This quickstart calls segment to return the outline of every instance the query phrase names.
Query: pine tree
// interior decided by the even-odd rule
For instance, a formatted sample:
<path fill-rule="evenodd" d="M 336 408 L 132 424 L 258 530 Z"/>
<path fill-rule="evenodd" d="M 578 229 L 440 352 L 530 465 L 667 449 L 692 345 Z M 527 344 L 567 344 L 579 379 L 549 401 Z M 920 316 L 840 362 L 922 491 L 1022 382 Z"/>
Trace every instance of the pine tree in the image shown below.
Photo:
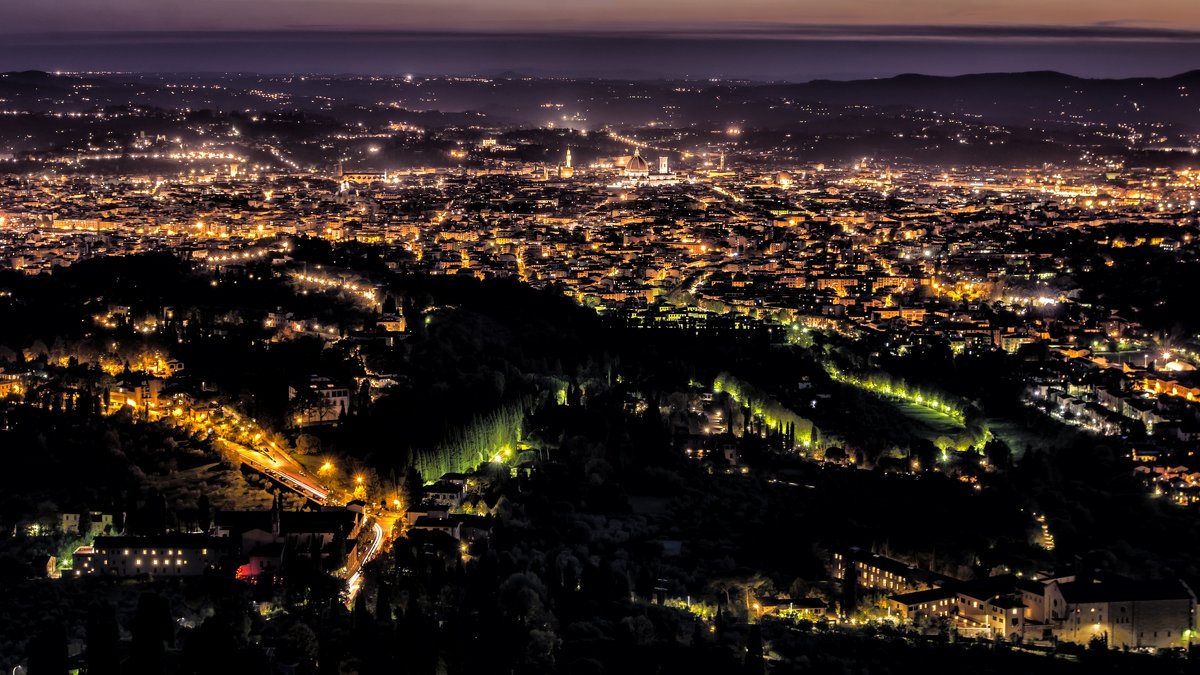
<path fill-rule="evenodd" d="M 749 628 L 746 650 L 742 672 L 746 675 L 763 675 L 765 669 L 761 629 L 758 624 L 752 624 Z"/>
<path fill-rule="evenodd" d="M 119 662 L 116 650 L 119 642 L 119 628 L 115 611 L 111 604 L 98 600 L 89 607 L 86 628 L 86 659 L 88 675 L 119 675 Z"/>

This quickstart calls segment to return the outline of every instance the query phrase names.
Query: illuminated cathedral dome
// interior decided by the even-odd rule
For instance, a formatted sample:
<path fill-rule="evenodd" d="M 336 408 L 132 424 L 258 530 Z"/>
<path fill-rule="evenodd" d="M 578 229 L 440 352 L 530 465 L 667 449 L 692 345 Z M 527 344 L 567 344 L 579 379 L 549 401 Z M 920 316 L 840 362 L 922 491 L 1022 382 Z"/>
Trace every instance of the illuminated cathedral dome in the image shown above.
<path fill-rule="evenodd" d="M 641 156 L 639 151 L 635 151 L 634 155 L 625 166 L 624 173 L 625 176 L 649 176 L 649 165 Z"/>

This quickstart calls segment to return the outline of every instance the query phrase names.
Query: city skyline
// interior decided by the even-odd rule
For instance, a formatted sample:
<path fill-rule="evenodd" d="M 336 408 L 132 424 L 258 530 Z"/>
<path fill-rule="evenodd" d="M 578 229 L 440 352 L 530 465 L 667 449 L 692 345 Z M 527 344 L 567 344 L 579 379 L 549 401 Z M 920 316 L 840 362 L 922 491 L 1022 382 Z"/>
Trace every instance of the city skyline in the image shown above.
<path fill-rule="evenodd" d="M 0 675 L 810 675 L 814 673 L 1025 675 L 1192 675 L 1200 662 L 1200 313 L 1200 15 L 1193 0 L 841 0 L 347 0 L 8 0 L 0 12 L 0 558 Z"/>

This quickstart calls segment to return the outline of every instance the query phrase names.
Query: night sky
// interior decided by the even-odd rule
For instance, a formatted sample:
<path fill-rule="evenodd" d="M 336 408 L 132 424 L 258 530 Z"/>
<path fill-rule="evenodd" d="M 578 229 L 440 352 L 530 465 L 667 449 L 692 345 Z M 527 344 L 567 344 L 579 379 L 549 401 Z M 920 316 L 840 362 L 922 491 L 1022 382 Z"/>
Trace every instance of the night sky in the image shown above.
<path fill-rule="evenodd" d="M 843 0 L 839 2 L 741 0 L 447 0 L 387 0 L 338 2 L 331 0 L 5 0 L 0 19 L 0 70 L 244 71 L 275 72 L 491 74 L 508 71 L 534 75 L 591 75 L 625 77 L 733 77 L 759 80 L 876 77 L 908 72 L 936 74 L 1053 69 L 1090 77 L 1162 76 L 1200 68 L 1200 10 L 1194 0 L 1007 0 L 1003 3 L 981 0 Z"/>

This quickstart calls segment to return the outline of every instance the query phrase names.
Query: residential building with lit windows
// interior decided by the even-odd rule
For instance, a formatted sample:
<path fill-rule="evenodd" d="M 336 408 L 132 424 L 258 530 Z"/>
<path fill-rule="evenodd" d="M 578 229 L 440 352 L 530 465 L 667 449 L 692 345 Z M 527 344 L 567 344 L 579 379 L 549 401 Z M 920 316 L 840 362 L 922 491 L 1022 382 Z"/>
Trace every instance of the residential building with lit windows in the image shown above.
<path fill-rule="evenodd" d="M 1022 600 L 1015 596 L 1000 596 L 989 600 L 985 605 L 987 611 L 984 619 L 986 627 L 990 629 L 993 636 L 1012 641 L 1019 641 L 1023 638 L 1026 627 L 1026 608 Z"/>
<path fill-rule="evenodd" d="M 297 427 L 303 427 L 334 423 L 347 412 L 350 406 L 351 391 L 348 387 L 336 384 L 330 379 L 314 375 L 310 377 L 307 384 L 288 388 L 289 400 L 295 405 L 299 403 L 293 421 Z"/>
<path fill-rule="evenodd" d="M 887 600 L 887 607 L 890 615 L 896 616 L 906 621 L 914 621 L 921 617 L 932 618 L 941 618 L 953 615 L 957 607 L 958 593 L 952 589 L 948 588 L 935 588 L 892 596 Z"/>
<path fill-rule="evenodd" d="M 994 629 L 994 632 L 1007 638 L 1011 635 L 1007 628 L 1012 623 L 1013 609 L 1017 610 L 1016 614 L 1024 616 L 1024 602 L 1017 594 L 1017 578 L 1013 575 L 1001 575 L 957 583 L 953 586 L 957 596 L 956 623 L 960 629 Z"/>
<path fill-rule="evenodd" d="M 1110 648 L 1170 649 L 1187 647 L 1196 637 L 1196 596 L 1183 581 L 1139 582 L 1111 575 L 1095 574 L 1085 577 L 1069 576 L 1034 580 L 1013 575 L 1003 575 L 967 581 L 952 580 L 941 587 L 890 596 L 887 601 L 889 613 L 907 622 L 923 618 L 948 618 L 959 634 L 1012 641 L 1057 641 L 1087 644 L 1096 639 L 1104 640 Z"/>
<path fill-rule="evenodd" d="M 3 368 L 0 368 L 0 398 L 4 398 L 10 395 L 18 395 L 23 394 L 25 390 L 22 384 L 20 376 L 14 373 L 6 373 Z"/>
<path fill-rule="evenodd" d="M 845 579 L 845 573 L 848 564 L 854 564 L 858 570 L 857 583 L 860 588 L 900 593 L 927 589 L 954 580 L 948 577 L 884 556 L 854 548 L 844 552 L 834 552 L 831 557 L 830 571 L 834 579 Z"/>
<path fill-rule="evenodd" d="M 887 605 L 891 614 L 905 620 L 914 621 L 921 617 L 950 619 L 957 630 L 963 633 L 1012 640 L 1045 637 L 1036 631 L 1037 627 L 1045 628 L 1043 606 L 1043 584 L 1009 574 L 968 581 L 951 581 L 938 588 L 902 594 L 888 598 Z"/>
<path fill-rule="evenodd" d="M 96 537 L 92 545 L 79 547 L 73 552 L 74 576 L 116 576 L 120 577 L 151 576 L 198 576 L 213 568 L 225 554 L 228 541 L 204 535 L 170 534 L 155 537 L 107 536 Z"/>

